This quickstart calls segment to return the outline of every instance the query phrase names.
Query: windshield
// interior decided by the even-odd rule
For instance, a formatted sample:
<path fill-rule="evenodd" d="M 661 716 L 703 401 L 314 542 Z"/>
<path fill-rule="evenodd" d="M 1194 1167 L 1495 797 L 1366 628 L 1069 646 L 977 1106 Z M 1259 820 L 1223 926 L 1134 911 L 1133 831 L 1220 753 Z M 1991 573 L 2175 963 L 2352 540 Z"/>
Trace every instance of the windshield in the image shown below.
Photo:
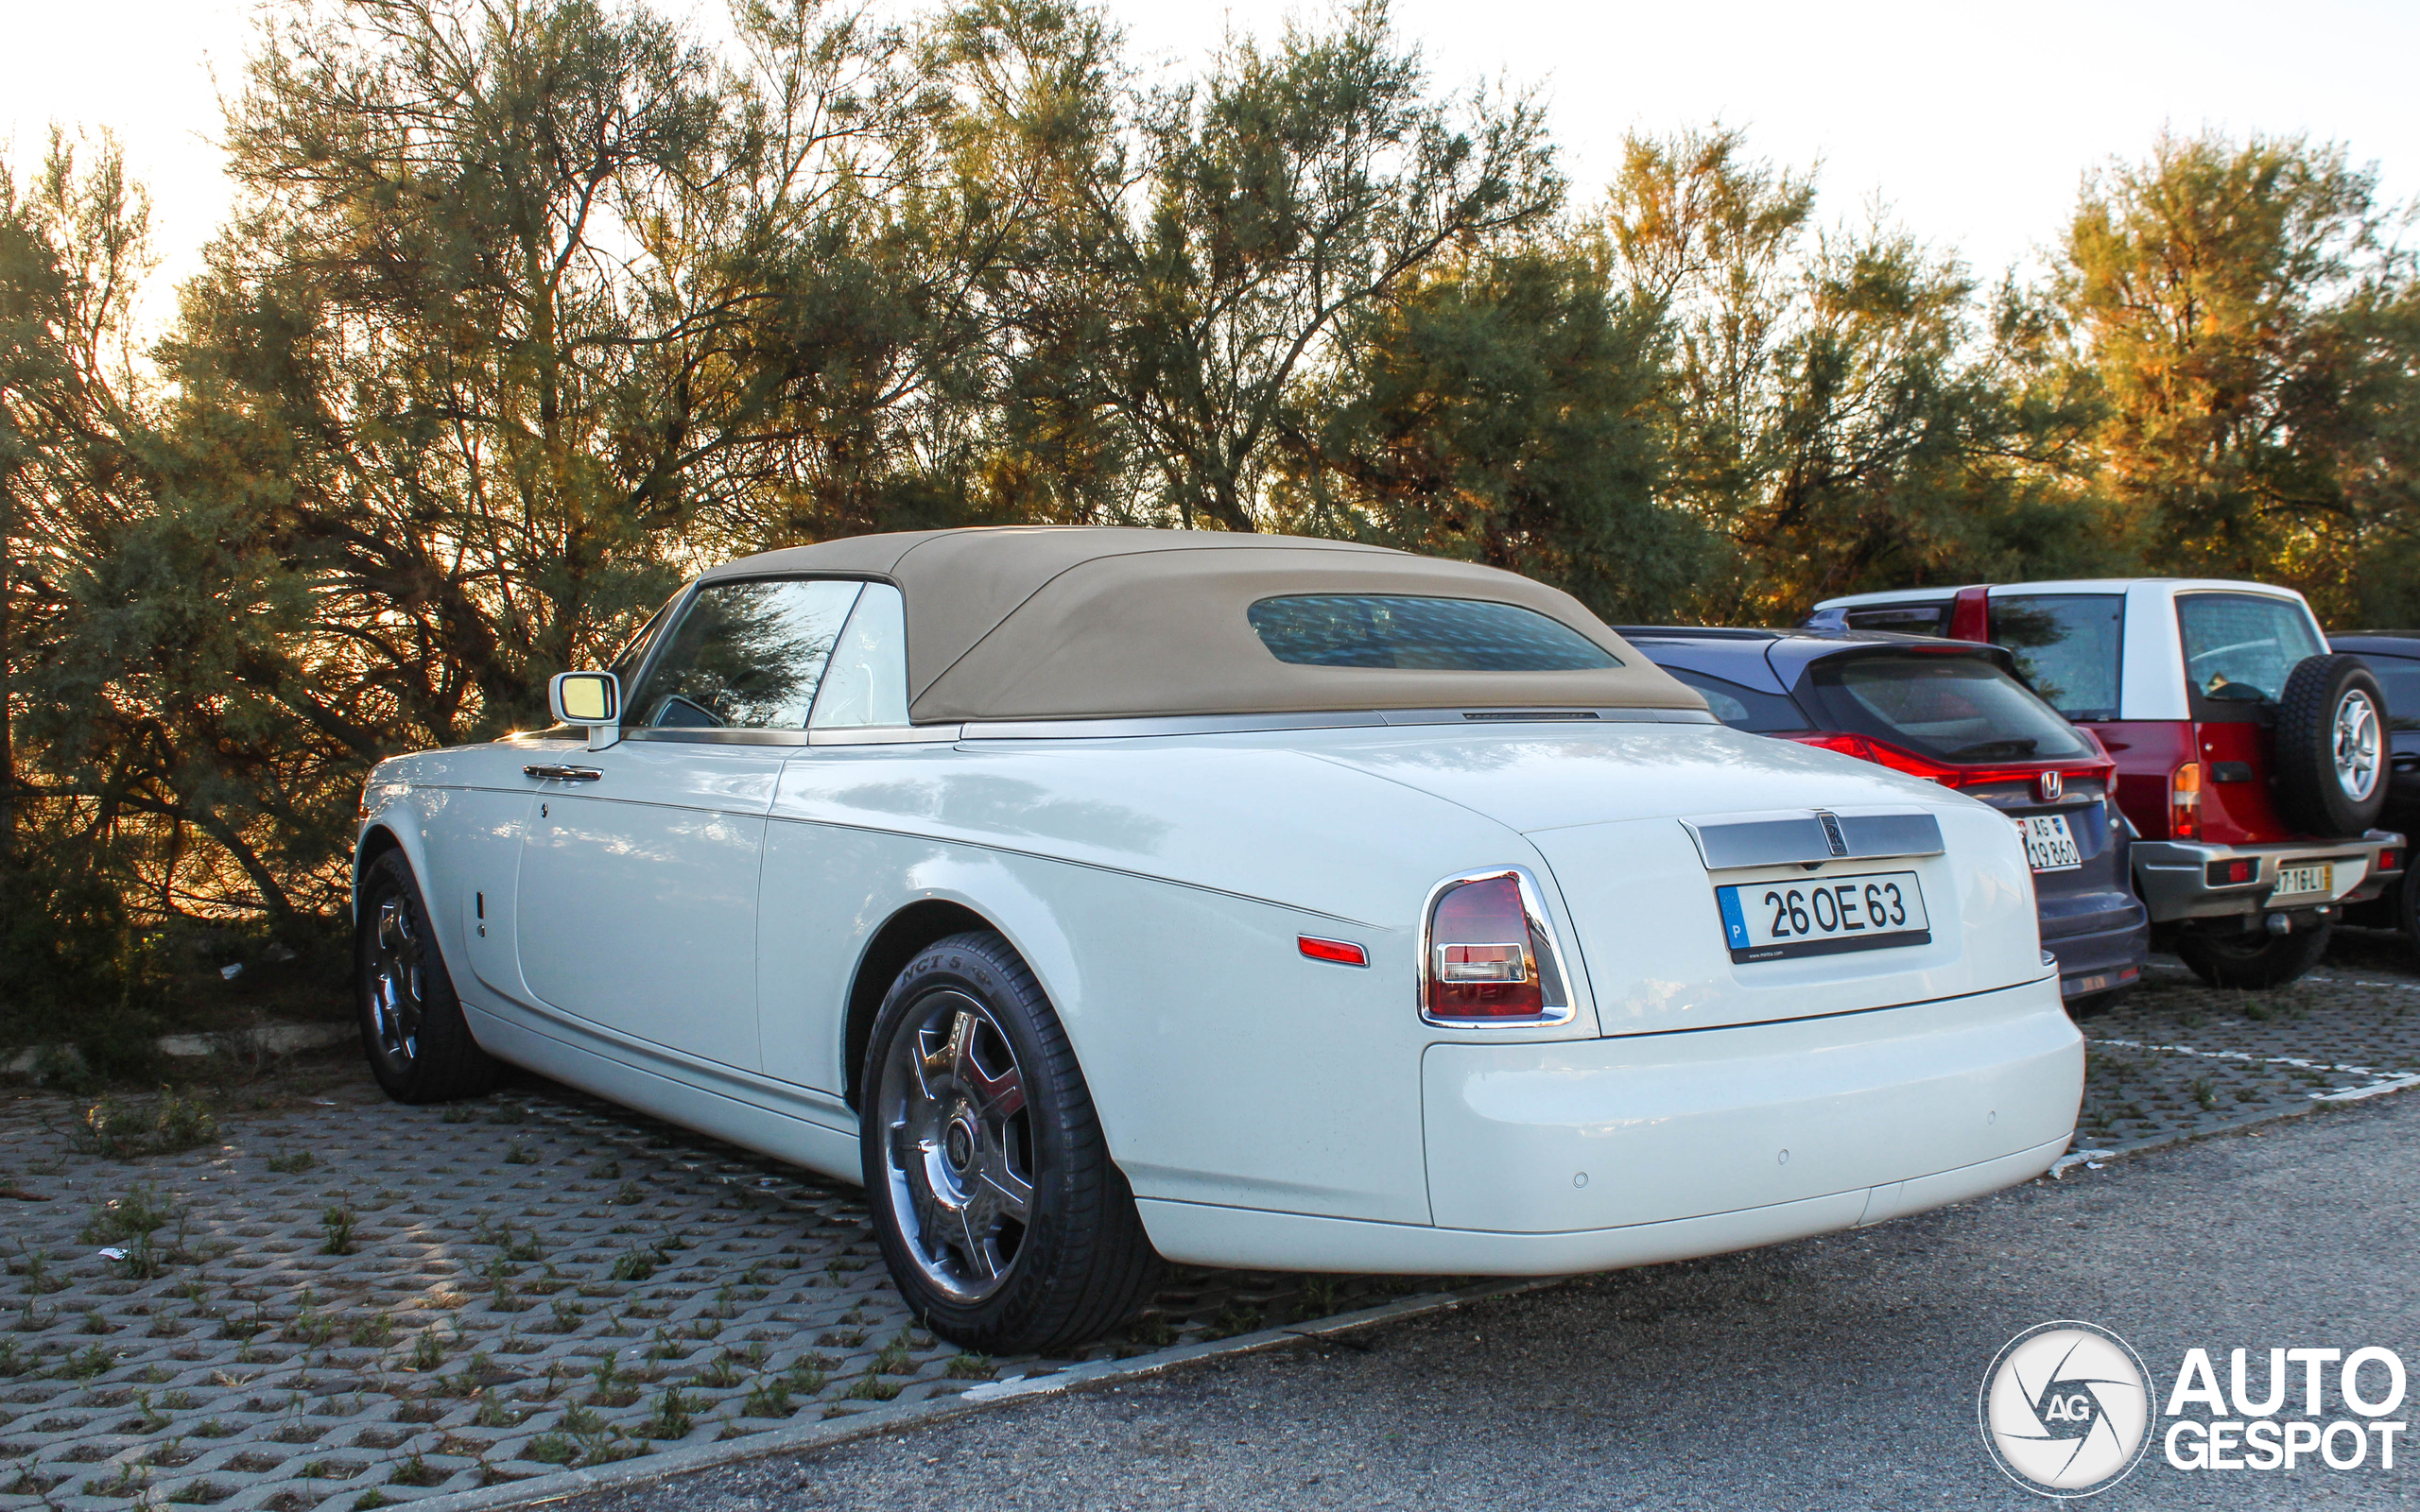
<path fill-rule="evenodd" d="M 2293 600 L 2255 594 L 2214 593 L 2184 595 L 2177 599 L 2177 612 L 2188 681 L 2201 696 L 2215 700 L 2252 703 L 2276 700 L 2296 663 L 2325 649 L 2303 605 Z"/>
<path fill-rule="evenodd" d="M 1281 662 L 1309 665 L 1470 671 L 1557 671 L 1616 668 L 1622 662 L 1566 625 L 1524 607 L 1495 602 L 1403 595 L 1301 595 L 1262 599 L 1249 606 L 1248 619 L 1265 646 Z"/>
<path fill-rule="evenodd" d="M 2012 652 L 2021 674 L 2034 691 L 2069 719 L 2114 719 L 2118 718 L 2123 598 L 2120 594 L 2038 594 L 2034 595 L 1994 595 L 1990 602 L 1991 639 Z"/>
<path fill-rule="evenodd" d="M 1877 737 L 1945 763 L 1968 764 L 2073 760 L 2097 754 L 2089 740 L 2015 679 L 1984 657 L 1914 653 L 1832 658 L 1813 664 L 1808 685 L 1830 729 Z"/>

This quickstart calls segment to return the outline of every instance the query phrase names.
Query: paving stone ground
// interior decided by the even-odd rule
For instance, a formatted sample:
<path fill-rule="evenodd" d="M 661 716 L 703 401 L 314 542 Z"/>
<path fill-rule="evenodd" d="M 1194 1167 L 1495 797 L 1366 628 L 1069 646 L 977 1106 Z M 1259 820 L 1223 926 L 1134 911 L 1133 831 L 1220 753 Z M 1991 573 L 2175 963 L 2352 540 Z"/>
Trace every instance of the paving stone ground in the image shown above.
<path fill-rule="evenodd" d="M 120 1160 L 94 1150 L 81 1104 L 32 1092 L 0 1103 L 0 1190 L 51 1198 L 0 1203 L 0 1510 L 188 1504 L 237 1509 L 366 1509 L 966 1390 L 983 1380 L 1059 1370 L 1072 1362 L 973 1358 L 918 1330 L 884 1273 L 856 1193 L 540 1081 L 447 1109 L 400 1108 L 356 1074 L 269 1113 L 221 1114 L 216 1136 L 185 1153 Z M 2092 1050 L 2080 1148 L 2123 1152 L 2420 1079 L 2420 970 L 2392 936 L 2347 936 L 2319 973 L 2273 993 L 2214 992 L 2169 962 L 2123 1005 L 2084 1024 Z M 1292 1277 L 1180 1269 L 1141 1321 L 1087 1357 L 1124 1356 L 1334 1314 L 1452 1284 L 1452 1279 Z M 135 1104 L 117 1116 L 156 1123 L 157 1107 Z"/>

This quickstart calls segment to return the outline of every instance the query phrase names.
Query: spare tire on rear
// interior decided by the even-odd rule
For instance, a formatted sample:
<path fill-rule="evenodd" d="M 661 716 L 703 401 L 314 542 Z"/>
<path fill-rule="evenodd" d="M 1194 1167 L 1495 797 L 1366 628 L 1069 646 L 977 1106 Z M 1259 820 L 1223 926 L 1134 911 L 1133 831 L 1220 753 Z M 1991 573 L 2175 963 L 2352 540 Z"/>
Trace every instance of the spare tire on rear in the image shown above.
<path fill-rule="evenodd" d="M 2277 806 L 2288 821 L 2306 833 L 2326 837 L 2357 836 L 2378 822 L 2387 797 L 2387 709 L 2380 683 L 2359 658 L 2342 653 L 2308 657 L 2295 666 L 2278 701 L 2275 732 L 2275 795 Z"/>

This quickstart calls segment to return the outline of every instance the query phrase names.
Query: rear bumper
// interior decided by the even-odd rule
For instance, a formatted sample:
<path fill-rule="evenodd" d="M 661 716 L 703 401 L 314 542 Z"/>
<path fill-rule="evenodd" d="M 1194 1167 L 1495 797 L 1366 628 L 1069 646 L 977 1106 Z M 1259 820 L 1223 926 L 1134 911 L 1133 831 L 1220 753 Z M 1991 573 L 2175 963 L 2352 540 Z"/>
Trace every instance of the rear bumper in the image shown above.
<path fill-rule="evenodd" d="M 1430 1045 L 1423 1063 L 1424 1123 L 1433 1226 L 1392 1225 L 1156 1200 L 1140 1203 L 1153 1243 L 1170 1259 L 1204 1264 L 1372 1271 L 1554 1274 L 1635 1264 L 1731 1250 L 1875 1221 L 1979 1194 L 2039 1175 L 2068 1144 L 2081 1095 L 2083 1049 L 2049 976 L 2014 988 L 1934 1003 L 1774 1023 L 1572 1041 Z"/>
<path fill-rule="evenodd" d="M 2381 871 L 2377 864 L 2380 850 L 2405 849 L 2402 835 L 2373 830 L 2360 838 L 2337 841 L 2299 841 L 2237 845 L 2169 841 L 2136 841 L 2131 855 L 2138 890 L 2153 922 L 2261 914 L 2281 910 L 2323 910 L 2377 897 L 2400 870 Z M 2333 885 L 2326 893 L 2303 893 L 2282 898 L 2275 891 L 2281 868 L 2325 862 L 2334 866 Z M 2253 879 L 2241 884 L 2213 885 L 2209 869 L 2213 862 L 2251 861 Z"/>

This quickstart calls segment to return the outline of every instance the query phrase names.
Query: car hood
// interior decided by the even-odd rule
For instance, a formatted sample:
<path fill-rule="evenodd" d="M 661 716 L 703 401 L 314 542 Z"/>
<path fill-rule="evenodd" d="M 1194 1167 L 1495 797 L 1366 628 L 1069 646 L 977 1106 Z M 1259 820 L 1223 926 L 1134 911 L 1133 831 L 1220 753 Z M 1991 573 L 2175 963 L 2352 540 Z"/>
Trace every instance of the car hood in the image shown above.
<path fill-rule="evenodd" d="M 1964 806 L 1975 801 L 1931 782 L 1824 749 L 1708 725 L 1640 723 L 1517 734 L 1502 730 L 1442 730 L 1433 726 L 1344 732 L 1296 747 L 1308 754 L 1455 803 L 1525 833 L 1617 821 L 1662 817 L 1685 818 L 1762 810 Z"/>

